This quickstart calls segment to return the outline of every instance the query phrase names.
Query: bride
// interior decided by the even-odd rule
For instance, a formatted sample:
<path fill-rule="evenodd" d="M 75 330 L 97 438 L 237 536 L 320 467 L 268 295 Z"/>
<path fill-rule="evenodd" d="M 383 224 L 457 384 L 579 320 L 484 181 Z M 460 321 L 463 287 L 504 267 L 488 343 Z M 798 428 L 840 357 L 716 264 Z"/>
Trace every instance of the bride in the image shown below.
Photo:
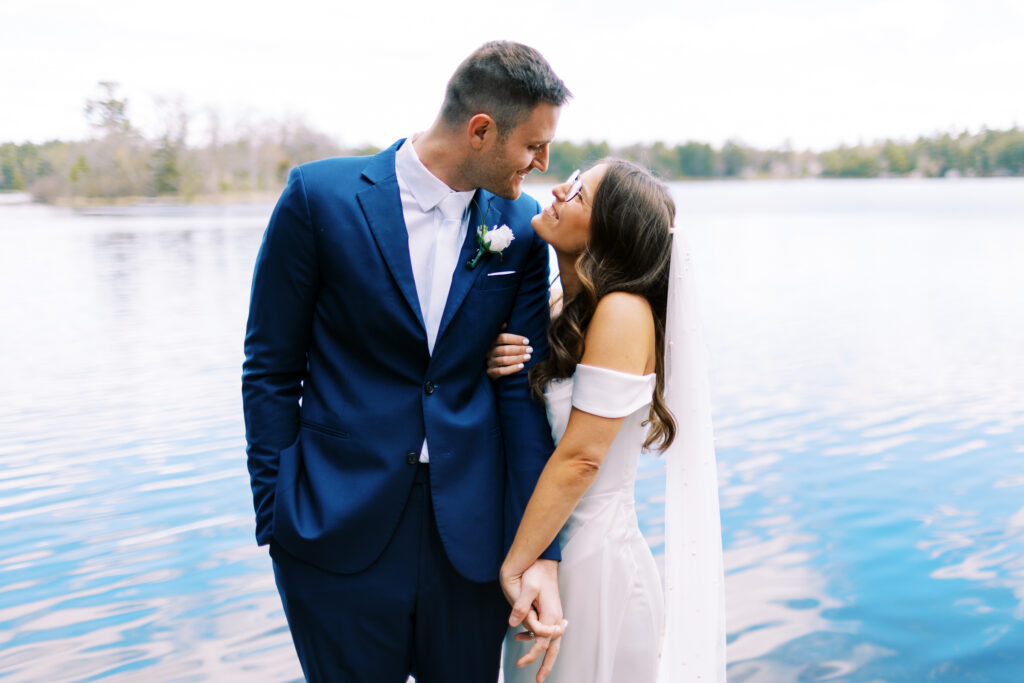
<path fill-rule="evenodd" d="M 554 202 L 532 221 L 535 231 L 555 249 L 563 294 L 552 306 L 554 316 L 549 331 L 551 355 L 530 369 L 530 386 L 545 400 L 556 447 L 538 482 L 501 570 L 501 584 L 516 614 L 525 614 L 535 595 L 522 582 L 523 574 L 557 536 L 562 550 L 558 582 L 567 625 L 561 638 L 531 645 L 532 633 L 511 628 L 505 640 L 504 682 L 642 682 L 725 681 L 724 601 L 720 525 L 707 384 L 689 263 L 681 234 L 673 234 L 674 204 L 665 186 L 640 167 L 612 158 L 554 188 Z M 639 530 L 634 504 L 634 483 L 638 457 L 643 448 L 663 452 L 667 463 L 665 590 L 651 551 Z M 503 333 L 488 358 L 488 371 L 493 378 L 518 371 L 529 357 L 523 338 Z"/>

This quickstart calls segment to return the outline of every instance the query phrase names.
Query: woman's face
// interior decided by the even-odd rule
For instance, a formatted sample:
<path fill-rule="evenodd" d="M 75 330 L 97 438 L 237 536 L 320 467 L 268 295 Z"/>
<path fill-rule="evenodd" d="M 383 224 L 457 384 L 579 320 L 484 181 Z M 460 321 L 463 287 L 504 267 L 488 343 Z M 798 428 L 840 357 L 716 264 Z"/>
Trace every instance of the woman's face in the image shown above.
<path fill-rule="evenodd" d="M 581 191 L 572 198 L 567 197 L 572 185 L 568 180 L 551 190 L 554 197 L 553 203 L 532 219 L 532 225 L 538 235 L 555 249 L 557 253 L 575 256 L 581 253 L 589 241 L 591 222 L 591 210 L 595 193 L 606 171 L 606 165 L 599 164 L 584 172 L 580 177 L 582 184 Z"/>

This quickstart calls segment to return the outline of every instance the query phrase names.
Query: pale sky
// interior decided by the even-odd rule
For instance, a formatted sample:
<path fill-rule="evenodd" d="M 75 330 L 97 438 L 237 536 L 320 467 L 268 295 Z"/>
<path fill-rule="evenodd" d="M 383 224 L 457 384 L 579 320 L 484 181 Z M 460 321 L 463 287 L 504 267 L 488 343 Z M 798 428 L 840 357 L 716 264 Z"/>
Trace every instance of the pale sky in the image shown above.
<path fill-rule="evenodd" d="M 559 140 L 607 140 L 614 145 L 661 140 L 671 145 L 693 139 L 719 145 L 729 137 L 762 147 L 816 148 L 961 129 L 1004 128 L 1024 124 L 1024 0 L 650 0 L 578 2 L 526 0 L 506 4 L 442 0 L 351 2 L 340 0 L 180 0 L 157 3 L 134 0 L 4 0 L 0 16 L 0 142 L 81 138 L 89 134 L 82 107 L 101 79 L 119 82 L 133 120 L 151 135 L 159 129 L 158 97 L 181 98 L 192 113 L 217 108 L 226 129 L 267 118 L 298 117 L 346 145 L 386 144 L 429 125 L 439 109 L 446 80 L 460 61 L 479 44 L 492 39 L 514 39 L 539 48 L 576 96 L 560 118 Z"/>

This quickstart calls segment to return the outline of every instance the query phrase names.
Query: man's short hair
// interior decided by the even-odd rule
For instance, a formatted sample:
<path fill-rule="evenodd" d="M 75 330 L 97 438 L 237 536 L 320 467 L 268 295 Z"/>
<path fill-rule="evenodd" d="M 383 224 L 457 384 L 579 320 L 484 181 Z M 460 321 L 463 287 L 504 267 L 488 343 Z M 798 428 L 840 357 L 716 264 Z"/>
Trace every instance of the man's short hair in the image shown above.
<path fill-rule="evenodd" d="M 500 137 L 505 138 L 542 102 L 561 107 L 573 95 L 540 53 L 529 46 L 509 41 L 492 41 L 481 46 L 461 63 L 447 84 L 446 94 L 440 117 L 447 126 L 454 128 L 478 113 L 487 113 L 495 121 Z"/>

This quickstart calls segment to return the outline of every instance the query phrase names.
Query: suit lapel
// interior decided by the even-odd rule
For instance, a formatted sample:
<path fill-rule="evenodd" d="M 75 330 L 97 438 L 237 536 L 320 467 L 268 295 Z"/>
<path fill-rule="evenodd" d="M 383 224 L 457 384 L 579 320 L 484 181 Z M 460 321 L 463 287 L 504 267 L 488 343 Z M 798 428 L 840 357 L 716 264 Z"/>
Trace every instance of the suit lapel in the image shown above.
<path fill-rule="evenodd" d="M 362 175 L 375 184 L 357 194 L 358 200 L 371 231 L 387 266 L 410 308 L 416 317 L 421 327 L 425 330 L 424 320 L 420 307 L 409 253 L 408 236 L 401 204 L 400 192 L 395 171 L 395 151 L 402 142 L 401 140 L 390 148 L 371 158 Z"/>
<path fill-rule="evenodd" d="M 489 259 L 497 257 L 493 255 L 485 255 L 475 268 L 471 269 L 466 265 L 476 252 L 478 247 L 477 236 L 477 227 L 486 220 L 488 228 L 501 225 L 502 214 L 492 205 L 485 217 L 484 212 L 494 195 L 481 189 L 477 191 L 472 207 L 466 236 L 453 275 L 445 308 L 439 328 L 437 339 L 440 340 L 446 328 L 465 299 L 475 282 L 484 272 Z"/>

